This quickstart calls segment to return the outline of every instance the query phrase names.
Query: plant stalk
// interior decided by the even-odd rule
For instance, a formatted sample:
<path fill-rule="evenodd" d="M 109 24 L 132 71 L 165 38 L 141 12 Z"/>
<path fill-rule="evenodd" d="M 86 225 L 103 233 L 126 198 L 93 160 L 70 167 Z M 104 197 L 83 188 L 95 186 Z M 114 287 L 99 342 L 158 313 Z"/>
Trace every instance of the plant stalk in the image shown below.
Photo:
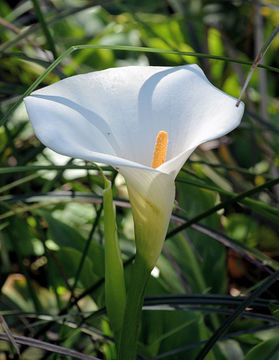
<path fill-rule="evenodd" d="M 132 272 L 128 289 L 127 294 L 127 299 L 126 306 L 120 339 L 120 344 L 118 352 L 118 360 L 135 360 L 137 351 L 137 343 L 139 332 L 140 322 L 145 291 L 147 284 L 151 274 L 151 270 L 147 267 L 145 262 L 140 256 L 136 255 L 135 261 L 132 267 Z"/>

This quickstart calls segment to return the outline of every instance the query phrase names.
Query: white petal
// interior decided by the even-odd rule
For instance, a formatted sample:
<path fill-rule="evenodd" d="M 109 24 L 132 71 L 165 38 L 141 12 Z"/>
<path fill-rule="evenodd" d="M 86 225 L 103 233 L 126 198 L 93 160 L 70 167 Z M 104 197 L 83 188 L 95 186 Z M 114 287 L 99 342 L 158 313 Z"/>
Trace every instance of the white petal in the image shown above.
<path fill-rule="evenodd" d="M 104 163 L 114 166 L 121 166 L 140 167 L 145 168 L 145 166 L 115 155 L 115 152 L 110 144 L 97 128 L 91 125 L 87 118 L 82 116 L 69 107 L 64 105 L 57 101 L 57 97 L 53 96 L 53 103 L 47 98 L 39 98 L 34 95 L 27 97 L 24 101 L 35 132 L 40 141 L 53 150 L 63 155 L 81 159 Z M 109 135 L 112 134 L 110 129 Z"/>
<path fill-rule="evenodd" d="M 169 141 L 167 157 L 167 162 L 161 170 L 168 173 L 178 171 L 176 167 L 181 165 L 197 145 L 210 139 L 223 135 L 238 125 L 243 112 L 243 103 L 239 108 L 235 107 L 236 100 L 220 91 L 210 84 L 200 68 L 194 64 L 175 68 L 151 67 L 123 67 L 71 77 L 39 90 L 24 100 L 36 134 L 43 143 L 57 152 L 74 157 L 107 163 L 116 166 L 151 167 L 153 149 L 157 134 L 161 129 L 169 132 Z"/>
<path fill-rule="evenodd" d="M 226 94 L 215 87 L 209 82 L 199 67 L 195 65 L 191 65 L 171 69 L 164 71 L 167 76 L 164 76 L 152 94 L 153 122 L 159 121 L 167 126 L 163 129 L 169 133 L 169 139 L 167 160 L 174 158 L 182 152 L 188 151 L 195 148 L 200 144 L 211 139 L 222 136 L 238 126 L 242 117 L 244 109 L 243 102 L 236 108 L 236 99 Z M 160 72 L 157 76 L 162 76 L 163 72 Z"/>

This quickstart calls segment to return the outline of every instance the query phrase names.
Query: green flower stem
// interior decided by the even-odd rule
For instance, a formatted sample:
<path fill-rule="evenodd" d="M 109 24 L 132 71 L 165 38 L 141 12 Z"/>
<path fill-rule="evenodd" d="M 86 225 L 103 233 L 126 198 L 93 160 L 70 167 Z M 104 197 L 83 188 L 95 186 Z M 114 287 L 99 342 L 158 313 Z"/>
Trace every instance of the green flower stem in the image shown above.
<path fill-rule="evenodd" d="M 120 345 L 118 353 L 118 360 L 134 360 L 136 359 L 138 335 L 144 297 L 146 287 L 151 274 L 151 271 L 144 260 L 144 259 L 137 255 L 134 263 L 132 266 L 132 272 L 128 289 L 126 307 L 124 316 L 124 320 L 122 326 L 122 330 L 120 340 Z"/>

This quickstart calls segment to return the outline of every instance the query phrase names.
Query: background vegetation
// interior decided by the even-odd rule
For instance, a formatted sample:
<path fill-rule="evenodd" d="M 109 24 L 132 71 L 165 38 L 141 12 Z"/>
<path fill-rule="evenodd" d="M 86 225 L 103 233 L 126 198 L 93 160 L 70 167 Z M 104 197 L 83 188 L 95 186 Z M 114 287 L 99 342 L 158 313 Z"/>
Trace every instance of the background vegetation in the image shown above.
<path fill-rule="evenodd" d="M 231 95 L 238 97 L 249 70 L 247 63 L 251 62 L 279 22 L 279 3 L 275 0 L 218 0 L 142 0 L 73 1 L 51 0 L 13 1 L 1 0 L 0 5 L 0 102 L 2 118 L 0 132 L 0 322 L 2 326 L 0 337 L 0 359 L 20 358 L 15 352 L 20 349 L 23 359 L 109 359 L 115 359 L 115 349 L 109 324 L 104 307 L 104 270 L 102 193 L 104 181 L 92 164 L 58 155 L 43 146 L 35 137 L 22 102 L 14 112 L 7 112 L 54 60 L 73 45 L 96 45 L 95 49 L 78 50 L 73 52 L 45 77 L 39 86 L 44 86 L 71 75 L 124 65 L 153 65 L 172 66 L 196 63 L 201 66 L 212 83 Z M 240 127 L 227 136 L 200 146 L 185 165 L 177 178 L 177 200 L 164 249 L 149 285 L 143 314 L 139 351 L 139 359 L 198 359 L 219 360 L 279 359 L 278 289 L 279 249 L 278 165 L 279 161 L 279 69 L 279 36 L 273 40 L 264 60 L 269 69 L 258 69 L 254 74 L 245 95 L 246 112 Z M 127 271 L 134 252 L 132 219 L 123 178 L 111 168 L 103 167 L 106 175 L 112 179 L 116 205 L 119 237 Z M 203 55 L 170 54 L 166 52 L 138 51 L 137 46 L 214 55 L 222 59 L 211 59 Z M 208 356 L 199 351 L 214 346 Z M 120 45 L 131 47 L 120 51 Z"/>

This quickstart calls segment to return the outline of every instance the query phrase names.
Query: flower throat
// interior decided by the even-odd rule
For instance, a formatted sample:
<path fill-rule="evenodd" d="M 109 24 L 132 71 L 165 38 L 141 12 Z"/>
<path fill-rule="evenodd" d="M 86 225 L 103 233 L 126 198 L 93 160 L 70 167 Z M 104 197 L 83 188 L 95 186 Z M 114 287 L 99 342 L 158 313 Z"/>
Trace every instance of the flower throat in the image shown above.
<path fill-rule="evenodd" d="M 168 141 L 168 133 L 165 131 L 159 131 L 156 141 L 153 155 L 152 168 L 156 168 L 163 164 L 165 162 L 166 158 Z"/>

